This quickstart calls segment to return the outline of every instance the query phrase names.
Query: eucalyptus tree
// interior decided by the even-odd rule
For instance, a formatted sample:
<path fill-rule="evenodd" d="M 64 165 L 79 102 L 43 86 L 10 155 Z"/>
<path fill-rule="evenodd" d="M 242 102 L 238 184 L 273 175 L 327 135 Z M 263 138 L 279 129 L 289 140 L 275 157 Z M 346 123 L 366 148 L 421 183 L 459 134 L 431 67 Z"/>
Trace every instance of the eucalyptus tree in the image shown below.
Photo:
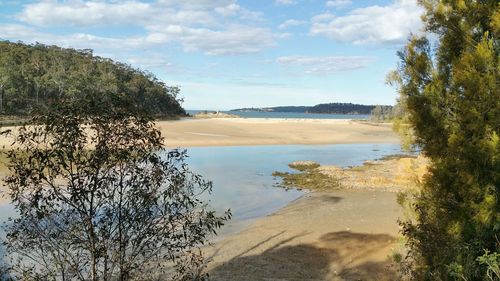
<path fill-rule="evenodd" d="M 10 174 L 5 181 L 11 201 L 19 215 L 6 225 L 7 238 L 6 244 L 11 266 L 11 275 L 26 280 L 203 280 L 206 276 L 203 272 L 204 263 L 200 248 L 207 243 L 210 235 L 216 232 L 230 216 L 229 212 L 219 215 L 212 211 L 199 197 L 202 193 L 211 191 L 211 183 L 190 171 L 185 161 L 186 151 L 165 149 L 163 139 L 149 117 L 142 113 L 123 96 L 109 95 L 93 95 L 86 97 L 85 102 L 77 101 L 60 104 L 44 114 L 35 116 L 30 125 L 21 127 L 15 137 L 14 149 L 8 152 Z"/>
<path fill-rule="evenodd" d="M 177 88 L 168 86 L 150 73 L 132 67 L 128 65 L 93 55 L 92 50 L 75 50 L 37 44 L 28 45 L 21 43 L 13 43 L 5 41 L 0 41 L 0 85 L 4 94 L 0 104 L 6 114 L 19 115 L 29 115 L 33 108 L 50 106 L 51 104 L 60 100 L 74 99 L 78 100 L 85 96 L 80 93 L 91 92 L 105 95 L 109 93 L 118 94 L 126 93 L 135 99 L 136 106 L 149 109 L 150 113 L 158 117 L 173 117 L 187 115 L 180 105 L 180 100 L 177 96 Z M 3 83 L 5 79 L 9 79 L 9 83 Z"/>
<path fill-rule="evenodd" d="M 427 30 L 431 37 L 414 36 L 400 53 L 401 61 L 398 73 L 399 88 L 417 144 L 431 161 L 430 169 L 415 200 L 416 220 L 403 222 L 403 231 L 408 240 L 409 254 L 407 261 L 414 279 L 421 280 L 500 280 L 500 75 L 500 3 L 496 0 L 475 1 L 471 0 L 419 0 L 420 4 L 426 9 L 423 18 Z"/>

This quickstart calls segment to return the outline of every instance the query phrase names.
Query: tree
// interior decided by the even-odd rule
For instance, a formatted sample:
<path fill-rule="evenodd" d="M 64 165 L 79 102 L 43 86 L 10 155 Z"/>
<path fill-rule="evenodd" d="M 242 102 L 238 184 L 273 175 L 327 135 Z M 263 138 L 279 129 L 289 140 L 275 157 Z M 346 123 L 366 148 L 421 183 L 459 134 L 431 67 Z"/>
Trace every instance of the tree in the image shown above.
<path fill-rule="evenodd" d="M 128 93 L 135 102 L 136 106 L 147 109 L 154 117 L 169 117 L 186 116 L 185 110 L 180 106 L 181 100 L 177 98 L 179 88 L 169 87 L 150 73 L 141 70 L 135 69 L 128 65 L 92 55 L 92 50 L 75 50 L 37 44 L 30 45 L 5 41 L 0 41 L 0 112 L 4 114 L 25 116 L 29 116 L 32 110 L 38 108 L 49 108 L 54 103 L 70 99 L 78 100 L 83 98 L 82 93 L 92 92 L 97 94 L 106 95 L 110 93 L 117 94 Z"/>
<path fill-rule="evenodd" d="M 394 112 L 393 114 L 394 107 L 392 106 L 376 105 L 370 113 L 370 120 L 374 122 L 383 122 L 392 121 Z"/>
<path fill-rule="evenodd" d="M 15 139 L 14 150 L 8 152 L 9 166 L 11 174 L 6 180 L 10 196 L 19 216 L 7 224 L 7 250 L 11 258 L 11 275 L 28 280 L 196 280 L 203 279 L 203 260 L 199 248 L 206 244 L 210 234 L 214 233 L 230 216 L 229 212 L 219 217 L 197 197 L 204 192 L 211 192 L 211 183 L 192 173 L 184 162 L 186 152 L 178 150 L 166 150 L 163 145 L 163 139 L 151 120 L 136 110 L 122 97 L 95 95 L 86 98 L 84 102 L 60 104 L 47 113 L 33 117 L 32 125 L 21 126 Z"/>
<path fill-rule="evenodd" d="M 500 248 L 500 113 L 500 40 L 500 7 L 497 0 L 474 1 L 462 0 L 420 0 L 419 2 L 425 9 L 424 21 L 426 29 L 432 36 L 430 40 L 424 36 L 414 36 L 400 53 L 401 62 L 398 73 L 399 91 L 408 112 L 408 118 L 415 136 L 415 143 L 431 161 L 430 170 L 413 204 L 416 214 L 416 220 L 403 222 L 403 232 L 407 239 L 409 250 L 408 261 L 413 277 L 418 280 L 485 280 L 497 278 L 491 273 L 498 269 Z"/>

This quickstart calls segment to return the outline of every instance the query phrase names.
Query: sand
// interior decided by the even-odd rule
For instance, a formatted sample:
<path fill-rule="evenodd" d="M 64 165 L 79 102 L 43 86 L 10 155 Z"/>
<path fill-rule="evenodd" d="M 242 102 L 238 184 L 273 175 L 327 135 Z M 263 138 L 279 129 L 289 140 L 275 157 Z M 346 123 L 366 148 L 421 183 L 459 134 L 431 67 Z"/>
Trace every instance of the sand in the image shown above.
<path fill-rule="evenodd" d="M 416 187 L 415 183 L 425 173 L 428 162 L 424 157 L 416 158 L 400 158 L 366 163 L 362 166 L 345 169 L 333 166 L 318 167 L 324 173 L 335 173 L 341 182 L 341 190 L 325 190 L 308 193 L 274 214 L 260 219 L 244 230 L 219 241 L 205 251 L 210 259 L 208 269 L 213 280 L 232 280 L 236 281 L 267 280 L 399 280 L 398 267 L 391 259 L 392 254 L 404 254 L 404 248 L 399 231 L 398 219 L 404 219 L 404 213 L 401 206 L 397 203 L 397 192 Z"/>
<path fill-rule="evenodd" d="M 155 123 L 165 138 L 167 147 L 231 146 L 254 145 L 315 144 L 339 144 L 362 143 L 398 143 L 399 139 L 396 134 L 392 132 L 390 124 L 377 124 L 350 120 L 328 119 L 273 119 L 243 118 L 214 118 L 210 119 L 185 119 L 174 121 L 159 121 Z M 0 147 L 9 148 L 13 140 L 1 134 L 0 139 Z M 14 127 L 4 127 L 3 130 L 11 130 L 15 136 L 17 129 Z"/>
<path fill-rule="evenodd" d="M 361 143 L 398 143 L 399 139 L 396 134 L 392 132 L 390 124 L 382 124 L 362 123 L 358 121 L 331 119 L 275 119 L 239 118 L 227 119 L 214 119 L 167 121 L 158 122 L 157 124 L 166 140 L 166 145 L 170 147 L 221 146 L 302 144 L 338 144 Z"/>
<path fill-rule="evenodd" d="M 398 245 L 396 241 L 398 236 L 398 226 L 396 222 L 401 212 L 396 200 L 396 193 L 367 191 L 358 192 L 352 191 L 337 191 L 335 192 L 314 192 L 306 195 L 274 214 L 261 219 L 241 232 L 215 244 L 207 253 L 212 260 L 208 269 L 213 280 L 249 280 L 395 280 L 397 276 L 395 267 L 388 257 Z"/>

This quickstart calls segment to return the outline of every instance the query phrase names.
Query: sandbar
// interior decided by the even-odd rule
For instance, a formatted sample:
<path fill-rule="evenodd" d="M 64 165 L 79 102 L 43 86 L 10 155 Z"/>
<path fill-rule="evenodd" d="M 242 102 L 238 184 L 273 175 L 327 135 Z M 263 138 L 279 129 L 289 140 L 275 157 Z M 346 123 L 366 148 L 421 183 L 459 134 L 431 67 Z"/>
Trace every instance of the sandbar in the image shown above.
<path fill-rule="evenodd" d="M 378 124 L 351 120 L 329 119 L 277 119 L 243 118 L 215 118 L 213 119 L 189 119 L 174 121 L 160 121 L 156 123 L 165 138 L 167 147 L 227 146 L 262 145 L 316 144 L 340 144 L 363 143 L 399 143 L 398 137 L 392 130 L 390 124 Z"/>

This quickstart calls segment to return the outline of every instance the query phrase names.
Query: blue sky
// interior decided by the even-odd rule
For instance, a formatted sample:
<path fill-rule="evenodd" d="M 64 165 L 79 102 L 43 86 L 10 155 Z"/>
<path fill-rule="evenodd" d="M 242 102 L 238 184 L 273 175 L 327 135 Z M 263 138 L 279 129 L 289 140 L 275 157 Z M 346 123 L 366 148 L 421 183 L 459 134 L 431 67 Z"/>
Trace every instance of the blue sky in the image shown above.
<path fill-rule="evenodd" d="M 345 0 L 170 0 L 86 1 L 77 0 L 59 1 L 20 1 L 0 0 L 0 39 L 15 41 L 37 42 L 81 49 L 90 48 L 98 55 L 121 61 L 151 72 L 168 84 L 180 86 L 185 109 L 215 109 L 222 110 L 241 107 L 258 107 L 284 105 L 310 105 L 329 102 L 349 102 L 367 104 L 394 104 L 396 96 L 395 90 L 384 84 L 386 73 L 398 66 L 396 52 L 402 47 L 410 34 L 421 32 L 420 16 L 422 11 L 413 0 L 387 0 L 383 1 Z"/>

